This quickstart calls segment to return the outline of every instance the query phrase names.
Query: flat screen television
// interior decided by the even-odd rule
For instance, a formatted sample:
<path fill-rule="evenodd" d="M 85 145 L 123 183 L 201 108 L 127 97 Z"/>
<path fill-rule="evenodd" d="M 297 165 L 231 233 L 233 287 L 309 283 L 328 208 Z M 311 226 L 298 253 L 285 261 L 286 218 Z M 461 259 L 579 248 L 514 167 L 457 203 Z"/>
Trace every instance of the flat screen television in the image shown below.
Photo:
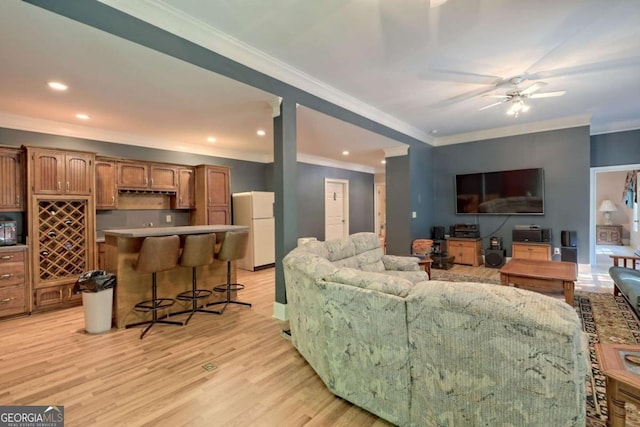
<path fill-rule="evenodd" d="M 543 168 L 525 169 L 455 175 L 456 214 L 493 215 L 544 215 L 544 177 Z"/>

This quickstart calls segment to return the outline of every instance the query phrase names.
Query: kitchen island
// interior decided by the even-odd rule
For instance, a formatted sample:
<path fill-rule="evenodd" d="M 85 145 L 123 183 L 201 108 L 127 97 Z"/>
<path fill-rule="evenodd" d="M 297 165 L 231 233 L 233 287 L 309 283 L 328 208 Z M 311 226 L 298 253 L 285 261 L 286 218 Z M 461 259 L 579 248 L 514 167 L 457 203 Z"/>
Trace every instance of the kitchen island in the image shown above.
<path fill-rule="evenodd" d="M 151 274 L 142 274 L 135 271 L 135 265 L 142 242 L 147 237 L 174 235 L 181 236 L 181 246 L 183 241 L 182 236 L 193 234 L 216 233 L 218 245 L 226 232 L 248 230 L 247 226 L 221 225 L 198 225 L 192 226 L 160 227 L 104 230 L 106 248 L 105 259 L 105 270 L 117 275 L 117 284 L 114 290 L 113 321 L 116 328 L 123 328 L 127 325 L 150 319 L 151 313 L 134 311 L 134 306 L 141 301 L 151 299 Z M 191 290 L 192 268 L 178 266 L 171 270 L 157 273 L 158 297 L 175 298 L 180 292 Z M 212 264 L 197 268 L 198 288 L 209 289 L 226 282 L 226 263 L 215 259 Z M 159 312 L 160 316 L 190 309 L 190 301 L 177 301 L 173 306 Z M 225 294 L 214 292 L 210 298 L 200 301 L 206 303 L 225 299 Z M 236 281 L 236 264 L 232 261 L 232 281 Z"/>

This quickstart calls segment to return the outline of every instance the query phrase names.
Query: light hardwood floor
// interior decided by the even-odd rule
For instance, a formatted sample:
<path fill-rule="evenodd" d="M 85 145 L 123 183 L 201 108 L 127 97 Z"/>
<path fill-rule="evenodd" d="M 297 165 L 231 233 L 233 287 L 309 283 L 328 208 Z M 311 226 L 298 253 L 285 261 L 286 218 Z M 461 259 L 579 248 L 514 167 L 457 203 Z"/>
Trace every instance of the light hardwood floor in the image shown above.
<path fill-rule="evenodd" d="M 116 330 L 96 335 L 85 334 L 82 307 L 0 321 L 0 405 L 64 405 L 67 426 L 320 426 L 389 426 L 385 421 L 331 394 L 314 372 L 281 333 L 288 325 L 272 317 L 274 296 L 274 268 L 255 272 L 239 271 L 238 279 L 247 285 L 239 298 L 254 304 L 252 308 L 231 305 L 222 316 L 197 313 L 187 326 L 155 325 L 143 340 L 139 339 L 140 329 Z M 457 266 L 451 271 L 497 278 L 499 270 Z M 581 275 L 578 287 L 594 288 L 591 274 Z M 596 290 L 607 291 L 607 285 L 603 282 Z M 202 367 L 208 364 L 216 366 L 209 372 Z"/>
<path fill-rule="evenodd" d="M 252 308 L 230 305 L 222 316 L 197 313 L 187 326 L 155 325 L 143 340 L 139 339 L 140 329 L 117 330 L 95 335 L 85 334 L 83 308 L 79 307 L 0 321 L 0 405 L 64 405 L 66 426 L 340 426 L 385 426 L 389 424 L 331 394 L 314 372 L 281 333 L 287 324 L 272 318 L 274 295 L 274 268 L 253 273 L 239 272 L 239 280 L 247 285 L 239 299 L 253 303 Z M 216 368 L 209 372 L 202 367 L 212 363 Z"/>

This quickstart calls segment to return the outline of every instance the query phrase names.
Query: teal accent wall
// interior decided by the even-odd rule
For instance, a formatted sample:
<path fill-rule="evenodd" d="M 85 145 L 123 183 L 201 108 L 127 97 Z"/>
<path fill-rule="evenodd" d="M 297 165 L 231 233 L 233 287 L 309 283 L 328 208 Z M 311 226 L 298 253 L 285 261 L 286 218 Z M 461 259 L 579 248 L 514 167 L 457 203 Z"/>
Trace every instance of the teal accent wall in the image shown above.
<path fill-rule="evenodd" d="M 589 258 L 590 143 L 589 126 L 572 128 L 437 147 L 433 150 L 435 206 L 434 219 L 437 225 L 449 226 L 458 223 L 474 223 L 479 225 L 484 247 L 488 247 L 488 239 L 492 236 L 502 237 L 508 256 L 511 256 L 512 231 L 515 225 L 535 224 L 552 230 L 552 245 L 559 248 L 561 230 L 577 230 L 579 240 L 578 255 L 580 263 L 587 263 Z M 545 215 L 455 215 L 454 177 L 459 174 L 516 169 L 543 168 L 545 180 Z"/>

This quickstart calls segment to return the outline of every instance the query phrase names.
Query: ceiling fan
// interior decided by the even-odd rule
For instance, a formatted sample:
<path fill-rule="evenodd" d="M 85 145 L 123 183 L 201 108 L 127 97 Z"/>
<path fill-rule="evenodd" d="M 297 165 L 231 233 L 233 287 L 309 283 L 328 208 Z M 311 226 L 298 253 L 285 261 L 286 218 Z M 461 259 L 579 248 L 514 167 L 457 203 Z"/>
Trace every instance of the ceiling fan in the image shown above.
<path fill-rule="evenodd" d="M 517 118 L 520 113 L 528 111 L 530 107 L 525 103 L 525 99 L 530 98 L 542 98 L 555 97 L 564 95 L 567 91 L 560 91 L 536 93 L 540 88 L 544 87 L 547 83 L 539 81 L 533 84 L 524 90 L 520 90 L 518 85 L 524 81 L 524 77 L 513 77 L 510 82 L 514 85 L 514 89 L 507 91 L 505 95 L 483 95 L 487 97 L 500 98 L 501 100 L 492 104 L 483 107 L 478 110 L 482 110 L 506 103 L 512 103 L 507 113 L 507 114 L 516 116 Z"/>

